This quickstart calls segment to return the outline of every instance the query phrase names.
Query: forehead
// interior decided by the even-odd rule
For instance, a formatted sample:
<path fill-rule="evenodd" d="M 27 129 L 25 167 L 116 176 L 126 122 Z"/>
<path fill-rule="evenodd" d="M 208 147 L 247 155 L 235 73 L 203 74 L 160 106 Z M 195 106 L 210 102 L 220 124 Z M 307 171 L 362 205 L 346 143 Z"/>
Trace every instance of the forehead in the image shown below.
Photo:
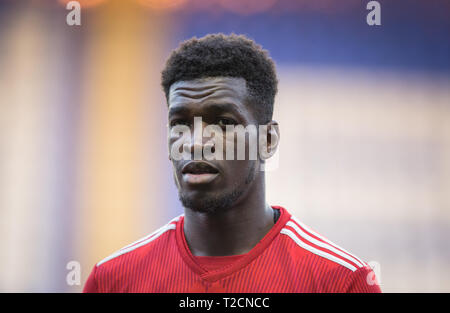
<path fill-rule="evenodd" d="M 215 77 L 211 78 L 205 78 L 186 81 L 178 81 L 171 86 L 169 92 L 169 108 L 180 106 L 194 106 L 198 108 L 205 106 L 209 103 L 216 103 L 225 102 L 236 106 L 241 110 L 245 105 L 245 101 L 247 94 L 246 82 L 243 78 L 221 77 Z"/>

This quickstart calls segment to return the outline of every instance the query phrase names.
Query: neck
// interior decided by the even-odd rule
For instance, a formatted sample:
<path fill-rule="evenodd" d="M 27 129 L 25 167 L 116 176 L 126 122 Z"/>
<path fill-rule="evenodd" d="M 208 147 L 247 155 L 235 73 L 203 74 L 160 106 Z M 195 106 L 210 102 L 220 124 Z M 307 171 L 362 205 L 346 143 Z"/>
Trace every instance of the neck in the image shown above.
<path fill-rule="evenodd" d="M 212 214 L 198 212 L 185 208 L 184 231 L 185 237 L 192 254 L 199 256 L 223 256 L 244 254 L 248 252 L 264 237 L 274 224 L 273 217 L 273 209 L 266 203 L 265 196 L 264 175 L 261 175 L 235 205 L 223 212 L 219 212 Z"/>

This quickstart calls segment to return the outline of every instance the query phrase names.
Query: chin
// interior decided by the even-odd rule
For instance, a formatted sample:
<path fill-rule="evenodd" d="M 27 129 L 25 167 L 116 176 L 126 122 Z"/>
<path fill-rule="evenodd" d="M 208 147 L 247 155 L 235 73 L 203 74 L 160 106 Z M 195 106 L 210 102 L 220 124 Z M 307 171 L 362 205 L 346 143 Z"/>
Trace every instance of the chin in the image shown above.
<path fill-rule="evenodd" d="M 205 193 L 195 193 L 195 194 L 183 192 L 179 192 L 179 198 L 181 202 L 184 207 L 191 210 L 195 212 L 208 213 L 212 213 L 223 212 L 233 207 L 233 205 L 239 198 L 242 194 L 244 190 L 234 190 L 228 194 L 212 195 L 208 195 Z"/>

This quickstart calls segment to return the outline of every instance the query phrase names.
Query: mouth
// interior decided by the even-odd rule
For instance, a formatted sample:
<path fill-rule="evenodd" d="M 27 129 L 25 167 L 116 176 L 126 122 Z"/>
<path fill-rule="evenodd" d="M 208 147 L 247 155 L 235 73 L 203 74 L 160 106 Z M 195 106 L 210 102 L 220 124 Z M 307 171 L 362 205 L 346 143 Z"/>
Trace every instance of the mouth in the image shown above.
<path fill-rule="evenodd" d="M 217 168 L 206 162 L 200 161 L 191 161 L 184 166 L 181 171 L 184 182 L 190 184 L 206 184 L 211 182 L 219 175 L 219 171 Z"/>

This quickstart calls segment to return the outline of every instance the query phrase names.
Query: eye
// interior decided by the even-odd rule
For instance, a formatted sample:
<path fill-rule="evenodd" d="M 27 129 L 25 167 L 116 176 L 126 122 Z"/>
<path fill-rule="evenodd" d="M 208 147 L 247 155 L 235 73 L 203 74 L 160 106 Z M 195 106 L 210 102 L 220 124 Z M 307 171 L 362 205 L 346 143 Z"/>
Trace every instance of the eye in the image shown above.
<path fill-rule="evenodd" d="M 170 122 L 170 127 L 173 127 L 179 125 L 184 125 L 189 126 L 189 121 L 182 119 L 176 119 Z"/>
<path fill-rule="evenodd" d="M 224 128 L 228 125 L 236 125 L 236 121 L 232 120 L 234 119 L 226 118 L 221 118 L 217 120 L 217 125 L 223 128 Z"/>

